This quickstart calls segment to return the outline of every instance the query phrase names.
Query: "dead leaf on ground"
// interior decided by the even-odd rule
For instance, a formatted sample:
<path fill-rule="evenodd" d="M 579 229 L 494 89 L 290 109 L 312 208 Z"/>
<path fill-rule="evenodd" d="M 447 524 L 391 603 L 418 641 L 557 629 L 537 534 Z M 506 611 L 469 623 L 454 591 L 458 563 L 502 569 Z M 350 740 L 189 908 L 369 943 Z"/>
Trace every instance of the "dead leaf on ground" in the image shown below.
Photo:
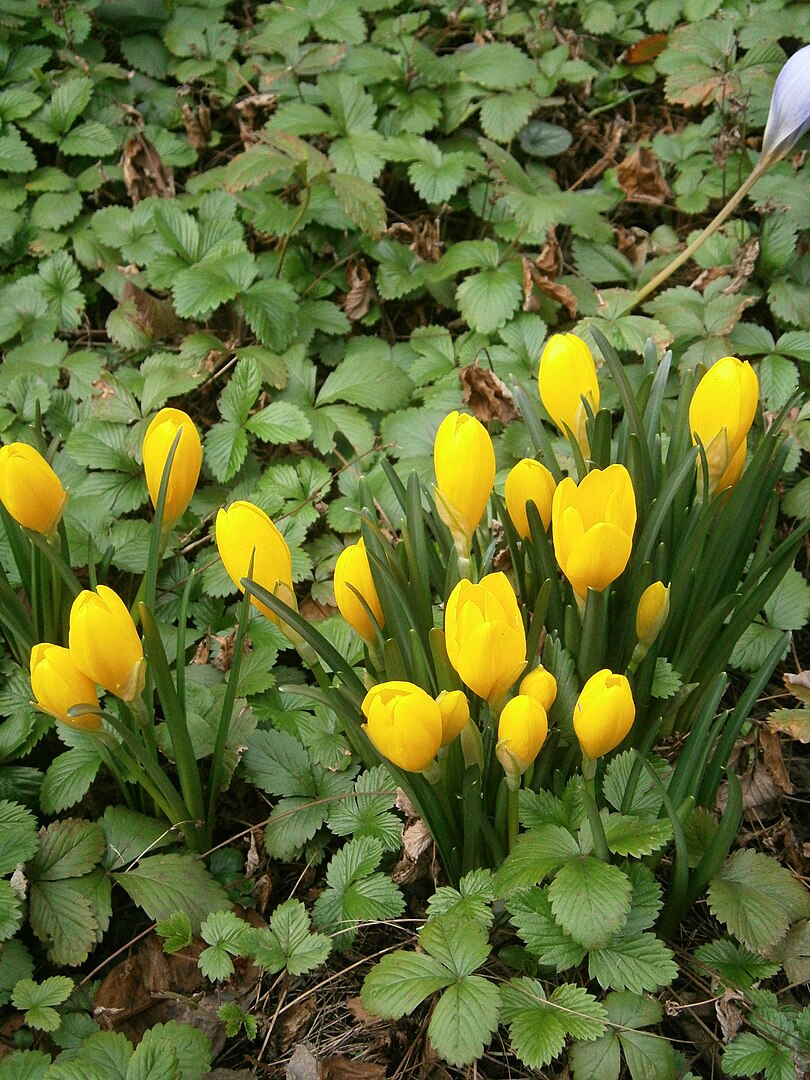
<path fill-rule="evenodd" d="M 246 149 L 258 142 L 260 138 L 260 131 L 266 122 L 269 115 L 275 110 L 278 99 L 277 95 L 272 93 L 257 93 L 245 97 L 234 103 L 234 109 L 236 110 L 240 132 L 240 137 Z"/>
<path fill-rule="evenodd" d="M 303 1043 L 297 1046 L 287 1067 L 286 1074 L 286 1080 L 320 1080 L 318 1062 L 309 1046 Z"/>
<path fill-rule="evenodd" d="M 758 238 L 752 237 L 742 245 L 738 253 L 732 268 L 733 277 L 731 282 L 722 291 L 724 295 L 732 295 L 738 293 L 747 282 L 755 270 L 760 251 L 760 243 Z"/>
<path fill-rule="evenodd" d="M 355 996 L 348 999 L 344 1002 L 345 1007 L 358 1023 L 365 1027 L 369 1027 L 374 1026 L 382 1022 L 380 1017 L 369 1013 L 363 1008 L 361 996 Z"/>
<path fill-rule="evenodd" d="M 638 147 L 617 166 L 617 178 L 629 201 L 655 206 L 660 206 L 671 194 L 671 190 L 662 176 L 658 160 L 650 149 L 643 147 Z"/>
<path fill-rule="evenodd" d="M 441 221 L 440 217 L 432 218 L 426 215 L 421 215 L 410 222 L 395 222 L 387 230 L 388 234 L 402 239 L 407 244 L 409 249 L 426 262 L 435 263 L 442 255 L 442 244 L 440 238 L 440 229 Z"/>
<path fill-rule="evenodd" d="M 518 412 L 511 392 L 502 381 L 488 368 L 480 368 L 477 358 L 473 363 L 461 369 L 459 376 L 463 391 L 462 401 L 470 407 L 474 416 L 481 422 L 497 419 L 505 424 L 518 417 Z"/>
<path fill-rule="evenodd" d="M 323 1058 L 321 1064 L 321 1080 L 385 1080 L 386 1070 L 384 1066 L 379 1064 L 362 1062 L 348 1057 L 335 1055 Z"/>
<path fill-rule="evenodd" d="M 761 725 L 746 738 L 737 742 L 729 764 L 730 769 L 748 760 L 748 753 L 753 747 L 755 755 L 745 771 L 739 775 L 743 796 L 743 810 L 751 810 L 762 807 L 777 800 L 784 794 L 790 794 L 794 790 L 785 765 L 779 740 L 775 733 L 765 725 Z M 724 809 L 727 799 L 727 788 L 725 784 L 718 794 L 718 808 Z"/>
<path fill-rule="evenodd" d="M 164 165 L 156 149 L 142 133 L 138 132 L 129 138 L 125 144 L 121 160 L 125 188 L 134 206 L 149 196 L 173 198 L 175 194 L 175 187 L 172 167 Z"/>
<path fill-rule="evenodd" d="M 533 291 L 535 286 L 541 293 L 564 305 L 572 319 L 577 313 L 577 301 L 572 291 L 565 285 L 552 280 L 549 276 L 539 270 L 536 265 L 524 256 L 522 260 L 523 266 L 523 287 L 524 299 L 522 307 L 522 311 L 533 311 L 539 307 L 539 301 Z"/>
<path fill-rule="evenodd" d="M 629 260 L 635 270 L 642 269 L 647 259 L 651 244 L 649 232 L 637 226 L 626 228 L 618 224 L 614 229 L 616 237 L 618 250 Z"/>
<path fill-rule="evenodd" d="M 341 305 L 347 317 L 354 322 L 361 319 L 367 314 L 372 301 L 376 295 L 372 284 L 370 271 L 362 261 L 351 260 L 348 264 L 346 270 L 346 276 L 349 292 L 344 296 Z"/>
<path fill-rule="evenodd" d="M 250 1070 L 244 1069 L 233 1070 L 226 1068 L 217 1068 L 206 1074 L 203 1080 L 256 1080 L 257 1074 Z"/>
<path fill-rule="evenodd" d="M 552 227 L 548 230 L 546 243 L 533 263 L 534 267 L 544 274 L 554 278 L 558 277 L 562 270 L 563 263 L 562 256 L 562 250 L 556 236 L 556 229 Z"/>
<path fill-rule="evenodd" d="M 181 110 L 188 141 L 191 147 L 198 151 L 206 149 L 208 145 L 211 131 L 210 112 L 207 106 L 201 103 L 195 111 L 188 103 L 184 103 Z"/>
<path fill-rule="evenodd" d="M 133 326 L 147 335 L 151 340 L 162 340 L 178 334 L 184 330 L 185 324 L 176 314 L 170 300 L 154 297 L 131 281 L 127 281 L 122 291 L 119 306 L 129 318 Z"/>
<path fill-rule="evenodd" d="M 420 817 L 420 812 L 411 801 L 405 792 L 401 788 L 397 788 L 395 803 L 396 808 L 405 814 L 408 818 L 417 819 Z"/>
<path fill-rule="evenodd" d="M 715 1011 L 723 1033 L 723 1040 L 726 1044 L 735 1036 L 744 1022 L 744 1018 L 740 1010 L 733 1002 L 745 1000 L 743 995 L 731 989 L 726 989 L 715 1002 Z"/>
<path fill-rule="evenodd" d="M 279 1054 L 284 1053 L 303 1036 L 307 1034 L 317 1010 L 316 1002 L 314 996 L 308 996 L 292 1004 L 282 1015 L 273 1028 L 273 1034 L 276 1047 Z"/>
<path fill-rule="evenodd" d="M 802 670 L 796 674 L 790 673 L 786 673 L 783 677 L 785 687 L 799 700 L 806 704 L 810 704 L 810 670 Z"/>
<path fill-rule="evenodd" d="M 810 709 L 781 709 L 770 715 L 768 723 L 772 731 L 783 733 L 804 744 L 810 743 Z"/>
<path fill-rule="evenodd" d="M 433 843 L 433 839 L 426 823 L 420 818 L 407 825 L 403 833 L 403 846 L 407 855 L 414 861 Z"/>

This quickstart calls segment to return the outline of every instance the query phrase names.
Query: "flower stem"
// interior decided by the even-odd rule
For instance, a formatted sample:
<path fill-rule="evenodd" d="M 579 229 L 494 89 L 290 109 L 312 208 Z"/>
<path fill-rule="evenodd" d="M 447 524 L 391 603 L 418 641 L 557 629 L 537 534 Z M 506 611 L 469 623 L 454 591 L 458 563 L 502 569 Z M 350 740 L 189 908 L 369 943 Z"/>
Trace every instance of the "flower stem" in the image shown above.
<path fill-rule="evenodd" d="M 582 766 L 583 784 L 583 802 L 591 830 L 595 853 L 599 859 L 605 862 L 610 862 L 610 855 L 606 839 L 603 823 L 596 804 L 595 793 L 595 782 L 596 762 L 583 754 Z"/>

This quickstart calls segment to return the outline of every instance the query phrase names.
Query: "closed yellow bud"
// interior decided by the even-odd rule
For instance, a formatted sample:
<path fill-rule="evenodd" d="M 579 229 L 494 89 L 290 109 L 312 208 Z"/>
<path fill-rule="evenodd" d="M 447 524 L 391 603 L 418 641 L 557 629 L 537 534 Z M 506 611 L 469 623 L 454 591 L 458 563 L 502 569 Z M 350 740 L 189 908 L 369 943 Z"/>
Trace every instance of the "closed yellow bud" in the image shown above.
<path fill-rule="evenodd" d="M 506 704 L 499 718 L 496 754 L 503 767 L 507 777 L 507 782 L 513 789 L 518 786 L 518 779 L 535 760 L 546 739 L 548 732 L 548 723 L 545 709 L 535 698 L 524 695 L 517 695 Z"/>
<path fill-rule="evenodd" d="M 97 707 L 99 703 L 94 682 L 77 668 L 68 649 L 48 643 L 34 645 L 30 657 L 30 673 L 32 690 L 39 709 L 66 724 L 87 731 L 98 730 L 101 726 L 101 718 L 91 712 L 75 717 L 68 716 L 68 709 L 78 705 L 91 705 Z"/>
<path fill-rule="evenodd" d="M 334 572 L 334 589 L 337 607 L 343 617 L 364 640 L 371 642 L 376 640 L 376 628 L 360 600 L 353 589 L 357 591 L 371 610 L 381 630 L 384 625 L 384 617 L 371 572 L 368 556 L 362 537 L 358 542 L 345 548 L 338 557 Z"/>
<path fill-rule="evenodd" d="M 726 470 L 718 481 L 715 490 L 718 493 L 736 486 L 740 479 L 745 467 L 747 455 L 747 440 L 743 440 L 736 454 L 732 457 Z"/>
<path fill-rule="evenodd" d="M 424 690 L 412 683 L 401 681 L 390 681 L 373 686 L 362 702 L 362 710 L 368 721 L 364 728 L 377 750 L 397 767 L 410 772 L 420 772 L 426 769 L 434 759 L 442 743 L 442 719 L 439 705 Z"/>
<path fill-rule="evenodd" d="M 632 727 L 635 717 L 635 706 L 629 682 L 625 676 L 604 668 L 590 677 L 581 691 L 574 710 L 573 723 L 574 729 L 583 751 L 588 758 L 596 759 L 608 753 L 620 744 Z"/>
<path fill-rule="evenodd" d="M 143 690 L 145 679 L 145 663 L 141 641 L 134 623 L 126 606 L 115 591 L 100 584 L 95 592 L 87 590 L 80 593 L 73 602 L 70 615 L 69 636 L 70 655 L 79 671 L 109 692 L 127 702 L 133 701 Z"/>
<path fill-rule="evenodd" d="M 557 692 L 557 683 L 555 677 L 540 664 L 524 677 L 519 686 L 519 694 L 531 697 L 538 701 L 543 707 L 545 711 L 549 711 L 556 698 Z"/>
<path fill-rule="evenodd" d="M 51 536 L 56 529 L 64 511 L 67 495 L 57 475 L 41 454 L 28 444 L 16 442 L 0 447 L 0 499 L 11 517 L 21 525 L 45 536 Z"/>
<path fill-rule="evenodd" d="M 240 591 L 245 592 L 240 580 L 246 577 L 253 558 L 252 580 L 272 594 L 277 595 L 288 605 L 296 607 L 292 581 L 292 560 L 289 548 L 284 538 L 267 514 L 256 505 L 245 501 L 238 501 L 218 511 L 215 527 L 217 548 L 226 570 Z M 279 619 L 268 607 L 252 596 L 251 603 L 269 619 L 279 626 Z"/>
<path fill-rule="evenodd" d="M 202 461 L 202 448 L 199 435 L 191 418 L 183 411 L 164 407 L 152 420 L 144 437 L 142 453 L 147 485 L 152 503 L 156 508 L 163 473 L 170 450 L 179 430 L 181 434 L 173 459 L 164 507 L 163 526 L 168 527 L 174 524 L 184 512 L 196 488 Z"/>
<path fill-rule="evenodd" d="M 564 435 L 569 428 L 586 457 L 589 450 L 586 430 L 587 414 L 582 401 L 583 396 L 594 413 L 599 409 L 600 393 L 594 359 L 587 344 L 573 334 L 555 334 L 549 339 L 542 353 L 538 379 L 541 401 L 554 422 Z"/>
<path fill-rule="evenodd" d="M 757 409 L 759 390 L 757 377 L 751 365 L 734 357 L 724 357 L 713 364 L 699 382 L 691 401 L 689 415 L 693 444 L 699 439 L 705 449 L 708 463 L 710 494 L 737 481 L 744 465 L 745 455 L 738 459 L 739 450 L 745 443 Z M 733 462 L 734 467 L 730 478 L 725 477 Z"/>
<path fill-rule="evenodd" d="M 638 604 L 636 620 L 636 635 L 640 644 L 649 646 L 655 639 L 666 622 L 669 613 L 670 601 L 670 587 L 665 585 L 660 580 L 650 585 L 643 593 Z"/>
<path fill-rule="evenodd" d="M 439 515 L 452 534 L 457 547 L 467 549 L 488 503 L 495 477 L 495 457 L 491 438 L 481 423 L 471 415 L 452 412 L 441 423 L 434 442 L 434 468 L 436 479 L 436 504 Z"/>
<path fill-rule="evenodd" d="M 478 585 L 464 579 L 457 584 L 447 601 L 445 613 L 445 632 L 447 652 L 451 663 L 465 684 L 491 705 L 499 704 L 526 666 L 526 638 L 516 596 L 506 576 L 500 572 L 486 575 Z"/>
<path fill-rule="evenodd" d="M 552 502 L 556 484 L 552 475 L 546 467 L 535 459 L 526 458 L 517 463 L 508 474 L 505 485 L 505 501 L 510 518 L 519 536 L 523 539 L 530 537 L 530 531 L 526 508 L 527 502 L 534 502 L 545 529 L 548 529 L 551 519 Z"/>
<path fill-rule="evenodd" d="M 465 694 L 461 691 L 442 691 L 435 700 L 440 711 L 442 726 L 442 737 L 441 744 L 445 746 L 450 744 L 463 731 L 470 719 L 469 704 Z"/>
<path fill-rule="evenodd" d="M 601 592 L 624 571 L 632 551 L 632 540 L 637 518 L 635 495 L 629 473 L 623 465 L 612 465 L 604 470 L 592 470 L 578 485 L 568 476 L 556 488 L 552 509 L 552 523 L 555 554 L 560 568 L 579 596 L 585 600 L 588 588 Z"/>

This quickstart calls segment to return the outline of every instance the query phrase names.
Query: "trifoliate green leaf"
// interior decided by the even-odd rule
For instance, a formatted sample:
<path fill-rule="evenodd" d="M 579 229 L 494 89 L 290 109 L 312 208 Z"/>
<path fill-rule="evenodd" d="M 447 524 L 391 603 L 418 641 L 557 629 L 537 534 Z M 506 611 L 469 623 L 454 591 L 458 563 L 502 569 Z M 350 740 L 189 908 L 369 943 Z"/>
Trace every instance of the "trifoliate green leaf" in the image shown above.
<path fill-rule="evenodd" d="M 74 980 L 65 976 L 53 976 L 38 984 L 31 979 L 23 979 L 16 984 L 12 993 L 12 1002 L 15 1008 L 25 1011 L 25 1021 L 29 1026 L 45 1031 L 55 1031 L 61 1023 L 61 1017 L 53 1006 L 61 1005 L 69 996 L 74 989 Z"/>
<path fill-rule="evenodd" d="M 448 886 L 439 887 L 428 900 L 428 909 L 431 919 L 441 914 L 471 919 L 486 929 L 491 926 L 494 916 L 491 903 L 495 899 L 491 871 L 484 869 L 472 870 L 461 879 L 458 890 Z"/>
<path fill-rule="evenodd" d="M 605 1030 L 606 1013 L 602 1005 L 582 988 L 569 983 L 558 986 L 548 999 L 538 980 L 522 977 L 510 981 L 501 987 L 502 1021 L 508 1025 L 513 1049 L 528 1067 L 540 1069 L 551 1062 L 562 1050 L 567 1036 L 590 1041 L 598 1038 Z"/>
<path fill-rule="evenodd" d="M 304 974 L 323 963 L 331 950 L 331 940 L 323 934 L 312 932 L 309 916 L 303 904 L 292 899 L 280 905 L 272 914 L 268 931 L 259 931 L 256 940 L 255 957 L 257 965 L 272 974 L 284 968 L 292 975 Z"/>

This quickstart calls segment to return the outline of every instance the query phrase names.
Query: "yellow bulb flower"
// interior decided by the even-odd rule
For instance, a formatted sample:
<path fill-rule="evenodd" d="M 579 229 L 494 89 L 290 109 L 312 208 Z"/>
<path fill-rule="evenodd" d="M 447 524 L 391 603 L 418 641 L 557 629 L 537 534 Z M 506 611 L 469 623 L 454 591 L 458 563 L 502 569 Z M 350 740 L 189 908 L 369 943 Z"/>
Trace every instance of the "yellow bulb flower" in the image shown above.
<path fill-rule="evenodd" d="M 670 601 L 670 587 L 665 585 L 660 581 L 656 581 L 645 590 L 640 599 L 637 610 L 636 621 L 636 635 L 640 644 L 649 646 L 655 640 L 666 621 L 669 613 Z"/>
<path fill-rule="evenodd" d="M 265 512 L 250 502 L 238 501 L 218 511 L 215 527 L 217 548 L 226 570 L 240 591 L 245 592 L 240 580 L 246 576 L 253 556 L 252 580 L 272 594 L 276 595 L 291 607 L 296 607 L 292 581 L 292 557 L 285 539 Z M 280 626 L 279 619 L 270 609 L 252 596 L 251 603 L 269 619 Z"/>
<path fill-rule="evenodd" d="M 368 555 L 362 537 L 358 542 L 345 548 L 338 557 L 334 572 L 334 590 L 337 607 L 343 617 L 363 639 L 369 642 L 376 641 L 377 635 L 375 626 L 352 587 L 358 592 L 371 610 L 381 630 L 384 625 L 384 616 L 371 572 Z"/>
<path fill-rule="evenodd" d="M 583 396 L 594 413 L 599 409 L 600 392 L 594 359 L 587 344 L 573 334 L 555 334 L 549 339 L 542 353 L 538 378 L 539 390 L 542 403 L 554 422 L 564 435 L 569 428 L 586 457 L 589 447 L 586 430 L 587 414 L 582 401 Z"/>
<path fill-rule="evenodd" d="M 432 763 L 442 743 L 442 719 L 440 707 L 428 693 L 414 684 L 402 681 L 390 681 L 373 686 L 364 699 L 361 708 L 367 719 L 364 729 L 377 750 L 397 767 L 410 772 L 422 772 Z"/>
<path fill-rule="evenodd" d="M 556 483 L 550 471 L 541 463 L 535 459 L 525 458 L 516 464 L 508 474 L 505 485 L 505 501 L 510 518 L 519 536 L 523 539 L 530 537 L 530 531 L 526 508 L 527 502 L 534 502 L 546 530 L 551 522 L 551 509 Z"/>
<path fill-rule="evenodd" d="M 504 768 L 508 786 L 514 791 L 519 785 L 519 778 L 535 760 L 547 737 L 548 723 L 545 709 L 535 698 L 524 695 L 517 695 L 506 704 L 499 719 L 496 755 Z"/>
<path fill-rule="evenodd" d="M 132 702 L 143 690 L 145 679 L 145 664 L 142 645 L 138 632 L 126 606 L 115 591 L 100 584 L 96 591 L 83 590 L 75 599 L 70 612 L 69 639 L 70 655 L 75 665 L 86 677 L 126 702 Z"/>
<path fill-rule="evenodd" d="M 556 488 L 552 509 L 552 524 L 555 553 L 560 568 L 582 600 L 586 600 L 588 587 L 601 592 L 624 571 L 632 551 L 632 540 L 637 518 L 635 495 L 629 473 L 623 465 L 612 465 L 604 470 L 592 470 L 578 485 L 568 476 Z"/>
<path fill-rule="evenodd" d="M 50 536 L 55 532 L 64 511 L 67 495 L 57 475 L 41 454 L 28 444 L 16 442 L 0 447 L 0 499 L 11 517 L 21 525 L 45 536 Z"/>
<path fill-rule="evenodd" d="M 745 454 L 739 459 L 740 449 L 744 446 L 757 409 L 759 392 L 757 376 L 750 364 L 733 357 L 724 357 L 713 364 L 699 382 L 691 401 L 689 415 L 693 444 L 699 439 L 705 449 L 708 463 L 710 494 L 736 481 L 744 466 Z M 725 476 L 731 467 L 731 477 Z"/>
<path fill-rule="evenodd" d="M 538 701 L 548 713 L 556 698 L 557 692 L 557 683 L 555 677 L 541 665 L 539 665 L 524 677 L 519 686 L 519 694 L 531 697 Z"/>
<path fill-rule="evenodd" d="M 478 585 L 464 579 L 457 584 L 447 601 L 445 613 L 445 634 L 448 657 L 464 683 L 493 707 L 499 704 L 526 666 L 526 638 L 516 596 L 506 576 L 499 572 L 485 576 Z"/>
<path fill-rule="evenodd" d="M 38 708 L 61 722 L 85 731 L 95 731 L 101 727 L 101 718 L 91 712 L 74 717 L 68 716 L 68 710 L 77 705 L 99 706 L 95 683 L 77 668 L 68 649 L 48 643 L 34 645 L 30 657 L 30 675 L 33 694 Z"/>
<path fill-rule="evenodd" d="M 491 438 L 481 423 L 471 415 L 452 412 L 441 423 L 434 442 L 434 468 L 436 479 L 435 495 L 438 513 L 450 531 L 458 550 L 468 551 L 471 539 L 484 513 L 493 487 L 495 475 L 495 457 Z"/>
<path fill-rule="evenodd" d="M 573 726 L 584 754 L 594 760 L 608 753 L 620 744 L 632 727 L 635 717 L 635 706 L 629 682 L 625 676 L 603 669 L 594 674 L 586 683 L 581 692 L 574 709 Z"/>
<path fill-rule="evenodd" d="M 164 527 L 169 527 L 177 521 L 186 509 L 196 488 L 202 461 L 202 447 L 198 432 L 191 418 L 183 411 L 164 407 L 152 420 L 144 437 L 142 453 L 147 485 L 152 505 L 156 507 L 163 473 L 168 456 L 178 432 L 182 430 L 172 464 L 164 507 L 163 522 Z"/>
<path fill-rule="evenodd" d="M 465 694 L 461 691 L 442 691 L 436 699 L 440 712 L 442 724 L 442 737 L 441 744 L 445 746 L 450 744 L 463 731 L 470 719 L 469 704 Z"/>

